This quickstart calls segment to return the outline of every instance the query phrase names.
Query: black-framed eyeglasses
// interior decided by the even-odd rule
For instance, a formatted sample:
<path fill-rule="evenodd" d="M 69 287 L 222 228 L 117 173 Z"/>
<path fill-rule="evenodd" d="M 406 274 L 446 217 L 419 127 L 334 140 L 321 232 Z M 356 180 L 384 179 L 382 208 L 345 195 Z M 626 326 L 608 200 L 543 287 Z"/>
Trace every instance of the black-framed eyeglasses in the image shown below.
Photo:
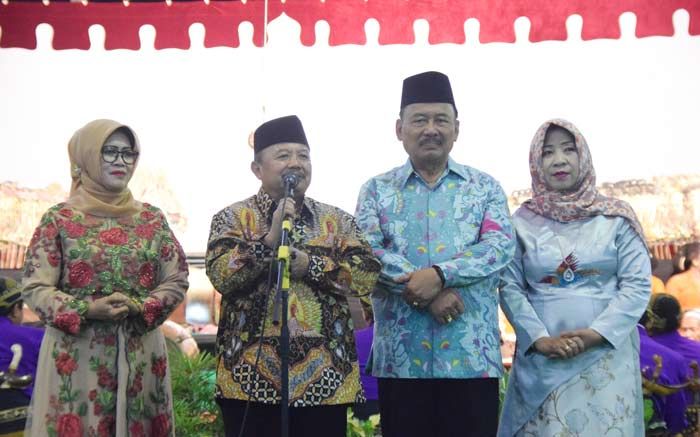
<path fill-rule="evenodd" d="M 107 163 L 114 163 L 121 156 L 124 163 L 129 165 L 134 163 L 138 157 L 139 153 L 135 151 L 128 149 L 120 151 L 119 149 L 113 148 L 105 148 L 101 150 L 102 159 Z"/>

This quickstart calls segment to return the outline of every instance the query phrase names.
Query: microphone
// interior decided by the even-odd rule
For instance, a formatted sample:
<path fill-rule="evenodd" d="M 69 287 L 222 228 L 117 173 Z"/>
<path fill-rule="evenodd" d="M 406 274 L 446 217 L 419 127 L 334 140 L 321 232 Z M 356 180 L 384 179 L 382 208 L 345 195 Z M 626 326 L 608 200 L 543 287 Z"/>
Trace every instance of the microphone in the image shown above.
<path fill-rule="evenodd" d="M 297 174 L 293 173 L 288 173 L 283 175 L 282 179 L 283 179 L 284 184 L 290 188 L 295 188 L 299 181 L 299 178 Z"/>
<path fill-rule="evenodd" d="M 286 194 L 287 194 L 293 197 L 294 189 L 298 184 L 299 180 L 299 176 L 294 173 L 288 173 L 281 176 L 285 187 Z"/>

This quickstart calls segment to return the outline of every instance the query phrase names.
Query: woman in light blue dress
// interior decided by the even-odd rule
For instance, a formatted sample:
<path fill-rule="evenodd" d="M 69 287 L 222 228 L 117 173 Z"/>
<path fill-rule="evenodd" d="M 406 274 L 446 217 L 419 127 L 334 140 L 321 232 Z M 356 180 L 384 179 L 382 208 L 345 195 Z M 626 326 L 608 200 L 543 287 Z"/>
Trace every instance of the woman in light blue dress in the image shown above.
<path fill-rule="evenodd" d="M 631 207 L 623 201 L 602 196 L 595 188 L 595 174 L 586 141 L 573 124 L 563 120 L 550 120 L 539 128 L 532 142 L 530 156 L 533 196 L 514 213 L 513 220 L 517 235 L 516 256 L 502 276 L 500 301 L 504 311 L 516 332 L 517 346 L 499 428 L 499 436 L 611 436 L 632 437 L 644 435 L 642 398 L 639 362 L 639 338 L 636 325 L 646 306 L 651 290 L 650 262 L 641 227 Z"/>

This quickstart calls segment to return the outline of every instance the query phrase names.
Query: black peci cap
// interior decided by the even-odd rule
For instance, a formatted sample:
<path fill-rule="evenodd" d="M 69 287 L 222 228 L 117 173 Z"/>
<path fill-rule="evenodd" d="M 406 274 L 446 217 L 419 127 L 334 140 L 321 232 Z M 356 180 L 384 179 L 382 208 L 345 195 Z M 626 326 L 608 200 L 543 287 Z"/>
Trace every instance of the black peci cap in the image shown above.
<path fill-rule="evenodd" d="M 254 133 L 254 137 L 253 146 L 256 154 L 267 147 L 281 143 L 296 143 L 303 144 L 308 146 L 308 142 L 300 119 L 294 115 L 282 117 L 270 120 L 264 123 L 257 128 Z"/>

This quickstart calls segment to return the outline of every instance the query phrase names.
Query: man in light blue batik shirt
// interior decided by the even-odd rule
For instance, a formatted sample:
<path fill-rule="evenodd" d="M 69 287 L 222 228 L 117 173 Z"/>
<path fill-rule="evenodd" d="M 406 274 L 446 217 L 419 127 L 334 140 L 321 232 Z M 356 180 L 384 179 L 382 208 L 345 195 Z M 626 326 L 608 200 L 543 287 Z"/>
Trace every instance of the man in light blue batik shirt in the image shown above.
<path fill-rule="evenodd" d="M 373 178 L 363 185 L 358 200 L 356 215 L 358 223 L 383 266 L 379 281 L 372 295 L 375 323 L 373 350 L 367 367 L 378 380 L 383 437 L 496 435 L 498 420 L 498 379 L 502 374 L 497 308 L 497 287 L 500 270 L 513 258 L 515 242 L 505 195 L 498 182 L 485 173 L 454 161 L 448 156 L 460 132 L 456 108 L 448 76 L 437 72 L 426 72 L 404 79 L 400 116 L 396 123 L 396 133 L 409 158 L 405 164 Z"/>

